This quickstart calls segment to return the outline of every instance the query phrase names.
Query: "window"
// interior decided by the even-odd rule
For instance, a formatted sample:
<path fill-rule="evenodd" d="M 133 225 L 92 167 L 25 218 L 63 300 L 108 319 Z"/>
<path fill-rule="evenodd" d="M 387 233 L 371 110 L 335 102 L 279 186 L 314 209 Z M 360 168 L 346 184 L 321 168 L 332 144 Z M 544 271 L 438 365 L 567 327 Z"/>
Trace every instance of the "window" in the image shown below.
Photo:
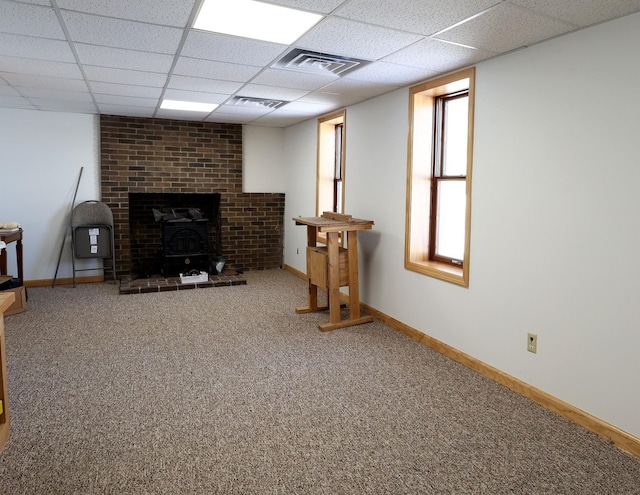
<path fill-rule="evenodd" d="M 321 216 L 323 212 L 328 211 L 340 213 L 344 213 L 344 197 L 345 187 L 344 183 L 345 171 L 345 137 L 346 111 L 343 110 L 319 119 L 318 121 L 317 183 L 316 215 Z M 325 242 L 324 234 L 319 234 L 318 242 Z"/>
<path fill-rule="evenodd" d="M 475 70 L 471 68 L 436 80 L 421 84 L 410 89 L 410 130 L 408 152 L 408 167 L 405 254 L 405 268 L 468 287 L 470 235 L 471 183 L 473 132 L 474 87 Z"/>

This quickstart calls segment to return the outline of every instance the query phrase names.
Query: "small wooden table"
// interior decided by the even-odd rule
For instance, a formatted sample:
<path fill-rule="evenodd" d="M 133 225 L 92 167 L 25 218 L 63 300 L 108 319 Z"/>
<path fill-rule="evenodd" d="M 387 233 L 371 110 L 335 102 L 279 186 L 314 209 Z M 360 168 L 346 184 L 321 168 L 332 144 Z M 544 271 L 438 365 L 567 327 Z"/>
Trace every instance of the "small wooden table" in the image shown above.
<path fill-rule="evenodd" d="M 303 217 L 293 218 L 297 225 L 307 225 L 307 276 L 309 288 L 308 306 L 296 308 L 296 313 L 304 313 L 329 310 L 329 323 L 319 325 L 320 330 L 325 331 L 374 321 L 372 316 L 360 316 L 357 233 L 361 230 L 371 230 L 374 221 L 353 218 L 349 216 L 325 211 L 321 217 Z M 340 286 L 349 286 L 349 318 L 342 321 L 340 311 Z M 328 306 L 318 306 L 318 288 L 328 291 Z M 339 245 L 339 232 L 346 232 L 347 249 L 341 249 Z M 326 248 L 317 247 L 318 233 L 326 233 Z"/>
<path fill-rule="evenodd" d="M 15 295 L 11 292 L 0 292 L 0 452 L 8 440 L 10 427 L 9 420 L 8 390 L 6 358 L 5 346 L 4 319 L 3 312 L 15 301 Z"/>
<path fill-rule="evenodd" d="M 0 275 L 8 275 L 7 266 L 7 256 L 6 249 L 8 249 L 10 243 L 16 242 L 16 246 L 17 277 L 24 282 L 23 275 L 23 255 L 22 244 L 23 232 L 22 229 L 16 230 L 17 231 L 0 233 L 0 241 L 5 242 L 7 246 L 4 250 L 0 250 Z"/>

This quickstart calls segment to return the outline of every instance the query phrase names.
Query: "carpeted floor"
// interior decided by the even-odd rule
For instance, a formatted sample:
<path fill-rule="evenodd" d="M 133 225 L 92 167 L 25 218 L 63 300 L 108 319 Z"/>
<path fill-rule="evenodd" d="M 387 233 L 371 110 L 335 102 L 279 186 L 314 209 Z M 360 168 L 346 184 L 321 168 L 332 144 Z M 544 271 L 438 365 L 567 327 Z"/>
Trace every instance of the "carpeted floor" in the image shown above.
<path fill-rule="evenodd" d="M 378 322 L 324 333 L 316 326 L 327 321 L 327 314 L 297 315 L 293 309 L 306 303 L 306 283 L 286 271 L 246 272 L 248 285 L 121 296 L 115 284 L 90 284 L 67 287 L 29 289 L 28 312 L 6 318 L 6 337 L 12 429 L 11 438 L 0 457 L 0 494 L 5 495 L 75 494 L 627 494 L 640 494 L 640 462 L 599 437 L 567 421 Z"/>

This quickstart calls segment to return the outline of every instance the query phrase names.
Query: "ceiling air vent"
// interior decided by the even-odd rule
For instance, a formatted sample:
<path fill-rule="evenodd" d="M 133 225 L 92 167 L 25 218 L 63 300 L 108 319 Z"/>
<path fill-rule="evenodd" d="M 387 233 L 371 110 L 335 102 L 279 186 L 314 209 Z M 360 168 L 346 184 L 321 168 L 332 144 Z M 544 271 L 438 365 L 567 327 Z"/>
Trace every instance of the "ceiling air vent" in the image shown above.
<path fill-rule="evenodd" d="M 279 108 L 288 103 L 287 101 L 270 99 L 240 96 L 235 96 L 225 104 L 228 105 L 243 106 L 258 107 L 262 107 L 266 108 L 275 109 Z"/>
<path fill-rule="evenodd" d="M 343 77 L 346 73 L 364 66 L 370 63 L 370 61 L 321 53 L 300 49 L 294 49 L 274 64 L 272 67 L 276 68 L 315 73 L 319 75 L 333 75 Z"/>

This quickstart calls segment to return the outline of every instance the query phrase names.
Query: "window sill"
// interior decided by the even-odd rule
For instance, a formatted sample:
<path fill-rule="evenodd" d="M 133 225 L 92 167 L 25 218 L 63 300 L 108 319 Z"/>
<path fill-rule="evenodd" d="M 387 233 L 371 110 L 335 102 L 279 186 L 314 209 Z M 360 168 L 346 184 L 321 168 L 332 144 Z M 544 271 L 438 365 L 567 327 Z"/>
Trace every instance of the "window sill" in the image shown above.
<path fill-rule="evenodd" d="M 405 269 L 413 271 L 442 280 L 465 287 L 468 287 L 468 275 L 462 267 L 455 267 L 447 264 L 430 261 L 409 261 L 405 263 Z"/>

